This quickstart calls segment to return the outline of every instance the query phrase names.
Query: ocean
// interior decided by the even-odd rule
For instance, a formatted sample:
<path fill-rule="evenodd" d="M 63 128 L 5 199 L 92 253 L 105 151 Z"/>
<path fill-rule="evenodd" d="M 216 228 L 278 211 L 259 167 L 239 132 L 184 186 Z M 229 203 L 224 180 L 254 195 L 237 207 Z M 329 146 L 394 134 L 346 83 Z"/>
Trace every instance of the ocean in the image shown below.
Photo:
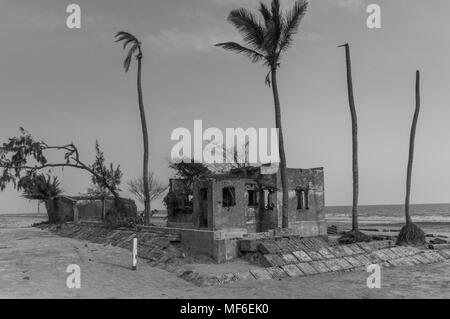
<path fill-rule="evenodd" d="M 358 218 L 360 223 L 369 224 L 391 224 L 404 223 L 405 219 L 404 214 L 404 205 L 377 205 L 365 206 L 363 205 L 358 207 Z M 410 206 L 410 213 L 414 222 L 419 223 L 449 223 L 450 228 L 450 203 L 448 204 L 414 204 Z M 340 222 L 347 223 L 351 221 L 351 206 L 328 206 L 325 208 L 327 220 L 330 222 Z"/>

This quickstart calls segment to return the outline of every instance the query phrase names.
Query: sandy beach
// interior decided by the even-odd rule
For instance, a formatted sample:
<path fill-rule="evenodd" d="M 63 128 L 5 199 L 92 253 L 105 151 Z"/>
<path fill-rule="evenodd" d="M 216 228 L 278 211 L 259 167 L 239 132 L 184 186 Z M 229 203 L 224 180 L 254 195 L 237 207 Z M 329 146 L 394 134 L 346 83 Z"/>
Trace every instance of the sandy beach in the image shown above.
<path fill-rule="evenodd" d="M 218 287 L 198 287 L 177 277 L 173 274 L 157 268 L 151 267 L 141 259 L 137 271 L 130 271 L 130 251 L 118 247 L 106 246 L 68 238 L 59 237 L 49 231 L 29 227 L 37 218 L 1 216 L 0 225 L 0 298 L 414 298 L 450 298 L 450 263 L 401 267 L 382 269 L 382 289 L 369 289 L 366 285 L 368 274 L 364 272 L 329 274 L 279 280 L 239 282 Z M 78 264 L 81 269 L 81 289 L 68 289 L 66 285 L 67 276 L 66 269 L 69 264 Z"/>

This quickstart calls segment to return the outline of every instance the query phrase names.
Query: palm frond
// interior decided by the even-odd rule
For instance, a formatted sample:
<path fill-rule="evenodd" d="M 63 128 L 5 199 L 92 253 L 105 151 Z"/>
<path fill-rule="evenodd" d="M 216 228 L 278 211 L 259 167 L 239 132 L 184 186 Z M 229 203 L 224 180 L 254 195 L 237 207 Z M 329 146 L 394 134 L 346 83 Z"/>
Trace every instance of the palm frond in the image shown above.
<path fill-rule="evenodd" d="M 137 38 L 131 34 L 127 32 L 121 31 L 120 31 L 115 35 L 116 41 L 114 42 L 119 42 L 124 40 L 127 39 L 132 39 L 137 41 Z"/>
<path fill-rule="evenodd" d="M 260 12 L 263 17 L 264 20 L 266 24 L 266 28 L 267 27 L 269 23 L 270 23 L 272 19 L 272 15 L 270 11 L 266 5 L 262 2 L 260 2 L 259 12 Z"/>
<path fill-rule="evenodd" d="M 277 62 L 277 49 L 278 51 L 280 41 L 283 21 L 281 12 L 280 8 L 280 4 L 279 0 L 272 0 L 270 12 L 267 7 L 261 4 L 260 8 L 264 13 L 268 18 L 270 14 L 270 20 L 266 20 L 265 41 L 264 40 L 265 45 L 264 48 L 270 60 L 269 64 L 274 66 Z"/>
<path fill-rule="evenodd" d="M 125 60 L 124 59 L 124 64 L 125 72 L 128 72 L 131 62 L 132 57 L 136 50 L 138 49 L 139 45 L 138 43 L 137 43 L 133 45 L 133 46 L 129 51 Z"/>
<path fill-rule="evenodd" d="M 282 33 L 279 50 L 280 52 L 285 51 L 291 46 L 293 40 L 293 36 L 297 33 L 300 23 L 307 11 L 308 4 L 308 0 L 297 0 L 291 10 L 287 12 L 286 16 L 284 20 Z"/>
<path fill-rule="evenodd" d="M 244 41 L 247 45 L 251 46 L 256 49 L 262 49 L 264 42 L 264 29 L 260 24 L 257 18 L 251 12 L 243 8 L 232 10 L 228 17 L 228 21 L 235 26 L 242 35 L 243 35 Z"/>
<path fill-rule="evenodd" d="M 128 52 L 123 64 L 126 73 L 129 69 L 130 68 L 131 62 L 133 55 L 139 48 L 140 51 L 140 43 L 138 39 L 130 33 L 122 31 L 120 31 L 115 35 L 116 41 L 114 42 L 119 42 L 123 41 L 123 49 L 127 49 L 125 48 L 130 44 L 132 44 L 132 46 Z"/>
<path fill-rule="evenodd" d="M 46 200 L 50 199 L 59 195 L 63 192 L 60 187 L 60 183 L 56 176 L 52 178 L 49 174 L 46 176 L 42 174 L 38 175 L 33 175 L 25 177 L 19 182 L 19 186 L 23 191 L 22 197 L 32 200 Z"/>
<path fill-rule="evenodd" d="M 256 63 L 265 59 L 264 55 L 254 50 L 245 47 L 237 43 L 233 42 L 224 42 L 226 43 L 221 43 L 214 45 L 216 46 L 224 48 L 226 50 L 232 51 L 234 52 L 243 54 L 248 57 L 252 60 L 252 62 Z"/>

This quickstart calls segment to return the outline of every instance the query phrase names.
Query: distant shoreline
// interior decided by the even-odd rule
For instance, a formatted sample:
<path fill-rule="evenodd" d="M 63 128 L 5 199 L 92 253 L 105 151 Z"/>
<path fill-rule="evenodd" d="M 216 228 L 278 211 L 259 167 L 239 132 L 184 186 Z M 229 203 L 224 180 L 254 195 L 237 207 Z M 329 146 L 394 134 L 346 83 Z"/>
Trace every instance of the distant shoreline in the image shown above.
<path fill-rule="evenodd" d="M 0 217 L 32 217 L 34 218 L 39 217 L 37 218 L 43 217 L 47 217 L 47 215 L 46 213 L 42 214 L 44 213 L 37 214 L 39 213 L 0 213 Z"/>

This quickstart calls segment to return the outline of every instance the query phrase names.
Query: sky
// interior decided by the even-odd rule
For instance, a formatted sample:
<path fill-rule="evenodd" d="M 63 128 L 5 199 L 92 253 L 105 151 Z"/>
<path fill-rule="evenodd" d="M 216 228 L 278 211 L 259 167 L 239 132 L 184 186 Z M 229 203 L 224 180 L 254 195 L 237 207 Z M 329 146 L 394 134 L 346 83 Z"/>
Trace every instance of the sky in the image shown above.
<path fill-rule="evenodd" d="M 125 53 L 112 37 L 118 30 L 134 33 L 143 42 L 143 89 L 150 139 L 150 169 L 165 183 L 173 173 L 166 165 L 175 142 L 170 139 L 171 132 L 178 127 L 193 129 L 194 120 L 201 119 L 204 127 L 274 128 L 274 110 L 271 90 L 264 83 L 267 70 L 261 65 L 253 64 L 246 58 L 213 46 L 217 42 L 242 40 L 226 19 L 228 12 L 237 7 L 255 8 L 259 2 L 252 0 L 71 0 L 0 0 L 0 143 L 17 134 L 20 126 L 51 144 L 76 143 L 85 162 L 93 162 L 95 140 L 99 141 L 107 160 L 120 165 L 124 173 L 122 187 L 124 197 L 131 197 L 126 188 L 126 181 L 141 174 L 142 140 L 136 89 L 136 65 L 126 74 L 121 66 Z M 397 204 L 404 202 L 410 126 L 414 111 L 414 87 L 415 71 L 420 68 L 422 76 L 422 108 L 417 129 L 411 199 L 413 203 L 450 203 L 450 125 L 446 125 L 450 117 L 450 29 L 448 25 L 449 0 L 436 0 L 428 4 L 423 0 L 311 0 L 308 12 L 301 23 L 293 48 L 284 55 L 278 76 L 288 168 L 325 167 L 325 197 L 327 205 L 350 205 L 352 197 L 351 124 L 347 95 L 344 50 L 336 46 L 348 42 L 351 47 L 354 87 L 359 130 L 360 205 Z M 66 168 L 52 171 L 59 176 L 66 194 L 77 194 L 86 190 L 90 182 L 89 174 Z M 0 212 L 35 212 L 37 205 L 22 198 L 18 192 L 10 187 L 0 194 Z M 371 2 L 381 6 L 382 29 L 368 29 L 366 8 Z M 72 2 L 81 6 L 81 29 L 68 29 L 66 8 Z M 285 0 L 283 6 L 289 7 L 293 1 Z M 162 208 L 158 201 L 153 207 Z"/>

